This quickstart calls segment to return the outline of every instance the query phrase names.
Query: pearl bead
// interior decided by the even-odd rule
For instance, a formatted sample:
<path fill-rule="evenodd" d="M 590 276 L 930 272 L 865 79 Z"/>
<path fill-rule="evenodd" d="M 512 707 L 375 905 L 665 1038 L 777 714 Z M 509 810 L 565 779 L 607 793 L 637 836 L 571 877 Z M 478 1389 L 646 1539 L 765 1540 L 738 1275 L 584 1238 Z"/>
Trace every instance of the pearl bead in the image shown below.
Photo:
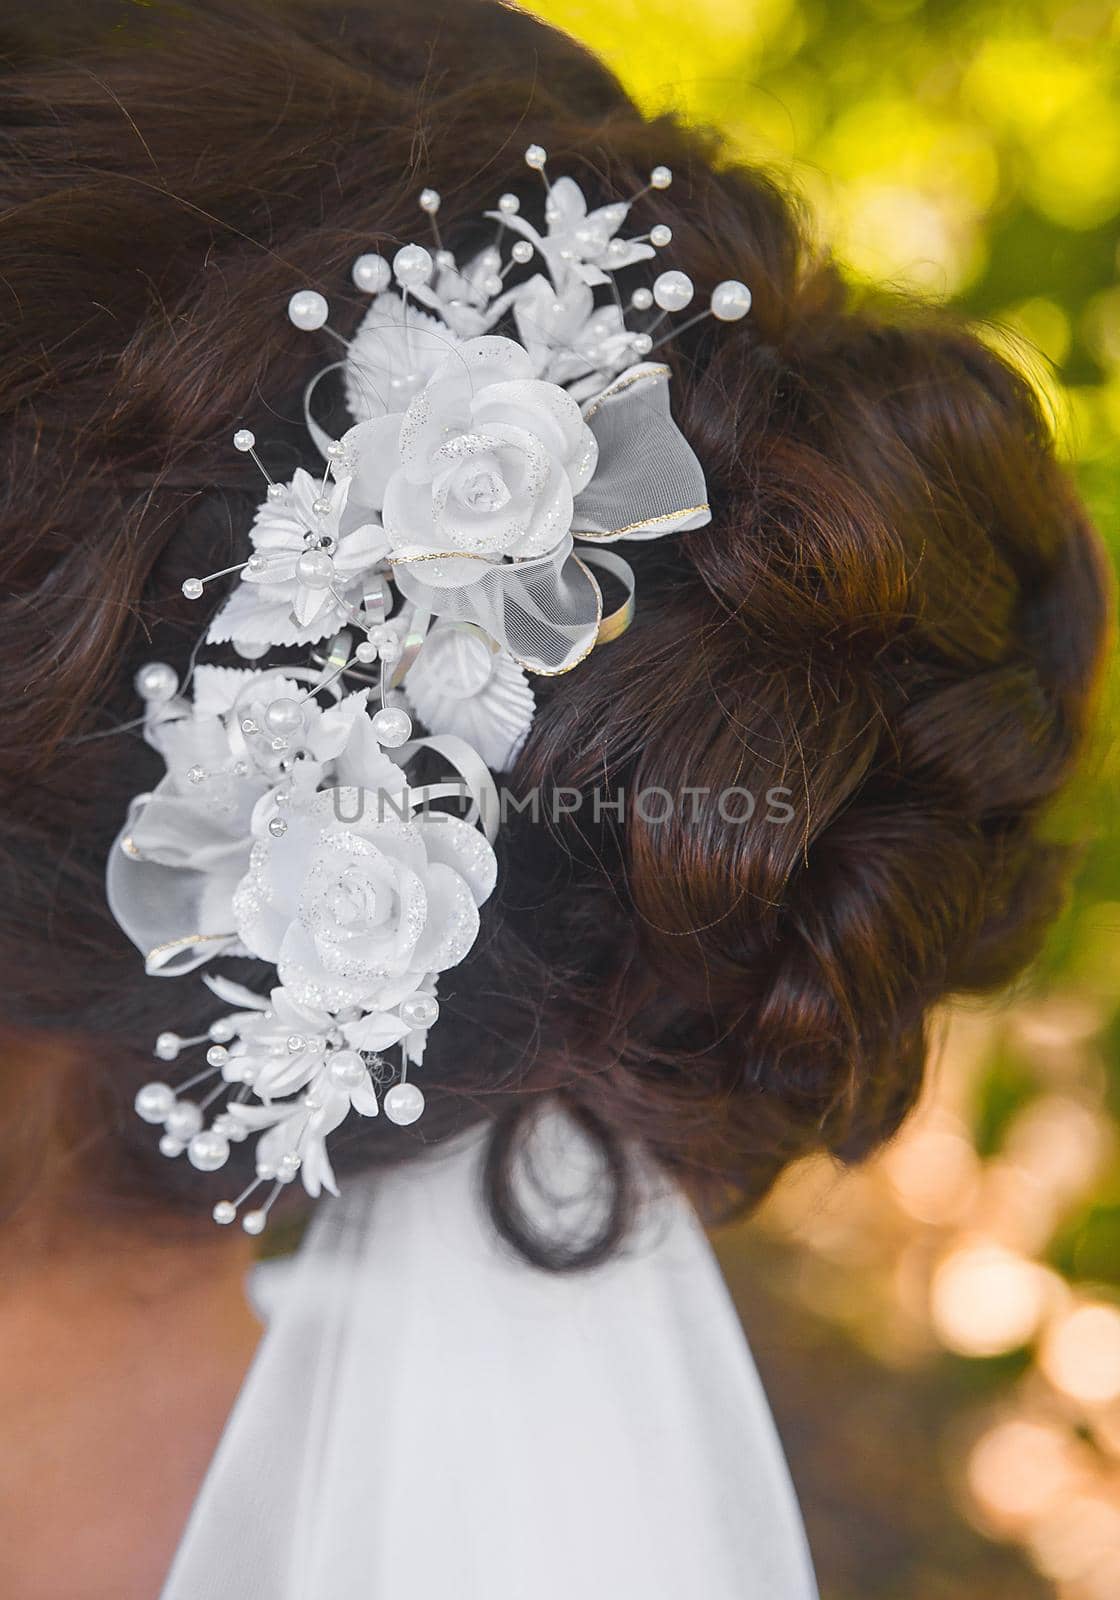
<path fill-rule="evenodd" d="M 259 641 L 233 640 L 233 648 L 237 655 L 245 660 L 257 660 L 267 653 L 270 647 L 267 642 Z"/>
<path fill-rule="evenodd" d="M 188 1160 L 196 1169 L 205 1172 L 216 1171 L 229 1160 L 230 1149 L 228 1140 L 220 1133 L 211 1130 L 199 1133 L 192 1137 L 187 1147 Z"/>
<path fill-rule="evenodd" d="M 228 1199 L 215 1204 L 212 1211 L 213 1220 L 217 1223 L 223 1225 L 230 1225 L 236 1218 L 236 1207 Z"/>
<path fill-rule="evenodd" d="M 160 1032 L 155 1042 L 154 1053 L 159 1059 L 167 1061 L 175 1060 L 179 1054 L 181 1046 L 181 1038 L 175 1033 L 170 1031 Z"/>
<path fill-rule="evenodd" d="M 683 272 L 672 270 L 659 275 L 653 286 L 653 297 L 656 303 L 661 309 L 671 312 L 685 309 L 693 298 L 694 287 L 691 279 Z"/>
<path fill-rule="evenodd" d="M 186 775 L 189 782 L 193 785 L 198 785 L 205 781 L 207 775 L 205 769 L 198 765 L 194 765 L 188 770 Z"/>
<path fill-rule="evenodd" d="M 276 1163 L 266 1159 L 257 1158 L 256 1167 L 256 1173 L 259 1178 L 267 1180 L 275 1179 L 276 1173 Z"/>
<path fill-rule="evenodd" d="M 498 201 L 498 209 L 502 214 L 507 216 L 517 214 L 520 208 L 520 198 L 515 194 L 507 192 L 502 194 Z"/>
<path fill-rule="evenodd" d="M 169 1134 L 164 1134 L 159 1141 L 159 1150 L 162 1155 L 172 1159 L 181 1155 L 185 1146 L 181 1140 Z"/>
<path fill-rule="evenodd" d="M 274 482 L 268 485 L 267 494 L 268 500 L 273 503 L 278 503 L 286 500 L 287 490 L 287 486 L 278 482 Z"/>
<path fill-rule="evenodd" d="M 426 188 L 421 191 L 419 198 L 419 205 L 421 210 L 430 215 L 434 215 L 439 210 L 441 202 L 441 195 L 434 188 Z"/>
<path fill-rule="evenodd" d="M 656 247 L 661 248 L 668 245 L 672 239 L 672 230 L 667 224 L 657 224 L 650 231 L 650 242 Z"/>
<path fill-rule="evenodd" d="M 293 325 L 303 331 L 315 331 L 323 326 L 328 316 L 328 303 L 322 294 L 313 290 L 301 290 L 292 295 L 288 304 L 288 316 Z"/>
<path fill-rule="evenodd" d="M 296 567 L 298 581 L 306 588 L 314 590 L 326 589 L 334 582 L 335 574 L 334 562 L 328 554 L 319 550 L 305 551 L 299 558 Z"/>
<path fill-rule="evenodd" d="M 752 295 L 748 286 L 737 280 L 725 280 L 716 286 L 711 295 L 710 308 L 713 315 L 718 320 L 727 322 L 740 320 L 748 314 L 752 304 Z"/>
<path fill-rule="evenodd" d="M 524 159 L 527 166 L 533 170 L 539 171 L 543 169 L 547 160 L 547 151 L 538 144 L 531 144 L 525 151 Z"/>
<path fill-rule="evenodd" d="M 376 253 L 362 254 L 355 260 L 351 273 L 352 279 L 356 287 L 369 294 L 375 294 L 384 290 L 391 283 L 392 274 L 389 264 L 382 256 Z"/>
<path fill-rule="evenodd" d="M 247 1213 L 243 1219 L 242 1224 L 243 1230 L 248 1234 L 255 1236 L 260 1234 L 264 1231 L 267 1220 L 266 1213 L 262 1210 L 254 1210 Z"/>
<path fill-rule="evenodd" d="M 209 1065 L 215 1067 L 223 1067 L 229 1059 L 229 1052 L 222 1043 L 215 1043 L 209 1047 L 206 1053 L 206 1059 Z"/>
<path fill-rule="evenodd" d="M 298 1172 L 302 1164 L 300 1156 L 292 1150 L 282 1156 L 279 1165 L 277 1175 L 283 1181 L 290 1181 Z"/>
<path fill-rule="evenodd" d="M 268 832 L 274 838 L 282 838 L 288 830 L 288 825 L 285 819 L 278 817 L 273 817 L 268 824 Z"/>
<path fill-rule="evenodd" d="M 395 638 L 386 640 L 377 647 L 379 659 L 388 665 L 392 665 L 400 658 L 402 651 L 399 642 Z"/>
<path fill-rule="evenodd" d="M 376 660 L 378 655 L 378 647 L 369 640 L 364 640 L 357 645 L 355 652 L 356 659 L 362 664 L 369 664 Z"/>
<path fill-rule="evenodd" d="M 256 442 L 255 435 L 251 430 L 243 428 L 235 432 L 233 436 L 233 445 L 239 452 L 246 453 L 253 449 Z"/>
<path fill-rule="evenodd" d="M 642 287 L 635 289 L 631 297 L 631 305 L 635 310 L 644 311 L 649 310 L 653 304 L 653 295 L 649 288 Z"/>
<path fill-rule="evenodd" d="M 368 1077 L 367 1069 L 361 1056 L 355 1050 L 343 1049 L 335 1052 L 332 1056 L 330 1066 L 330 1074 L 333 1081 L 341 1087 L 352 1088 L 360 1086 Z"/>
<path fill-rule="evenodd" d="M 170 665 L 160 662 L 151 662 L 139 669 L 134 680 L 136 689 L 141 698 L 146 701 L 165 702 L 174 696 L 178 688 L 178 676 Z"/>
<path fill-rule="evenodd" d="M 502 291 L 503 281 L 498 274 L 488 275 L 483 281 L 482 286 L 485 293 L 490 297 L 496 296 Z"/>
<path fill-rule="evenodd" d="M 258 552 L 248 558 L 246 565 L 247 570 L 254 574 L 262 573 L 267 567 L 267 558 L 262 554 Z"/>
<path fill-rule="evenodd" d="M 305 718 L 304 710 L 296 700 L 289 698 L 279 698 L 268 705 L 265 715 L 265 720 L 274 733 L 291 734 L 296 732 L 303 726 Z"/>
<path fill-rule="evenodd" d="M 315 515 L 321 517 L 328 515 L 332 508 L 332 501 L 329 497 L 321 496 L 312 501 L 312 510 Z"/>
<path fill-rule="evenodd" d="M 511 253 L 513 260 L 519 264 L 526 264 L 532 259 L 534 252 L 534 246 L 527 240 L 517 240 L 512 247 Z"/>
<path fill-rule="evenodd" d="M 166 1132 L 179 1140 L 186 1141 L 202 1129 L 203 1115 L 198 1105 L 188 1101 L 177 1101 L 169 1112 L 165 1120 Z"/>
<path fill-rule="evenodd" d="M 148 1124 L 163 1124 L 175 1103 L 174 1091 L 165 1083 L 154 1081 L 146 1084 L 137 1092 L 134 1102 L 134 1108 L 138 1116 Z"/>
<path fill-rule="evenodd" d="M 427 283 L 432 275 L 434 264 L 430 254 L 424 247 L 414 244 L 410 244 L 397 251 L 393 260 L 393 272 L 398 282 L 406 287 L 418 286 Z"/>
<path fill-rule="evenodd" d="M 634 336 L 631 341 L 632 347 L 636 353 L 643 356 L 649 354 L 652 349 L 653 343 L 652 337 L 648 334 L 643 333 Z"/>
<path fill-rule="evenodd" d="M 188 577 L 181 585 L 183 596 L 192 601 L 201 598 L 204 591 L 204 583 L 197 577 Z"/>
<path fill-rule="evenodd" d="M 383 1101 L 385 1113 L 389 1120 L 398 1126 L 407 1126 L 415 1122 L 422 1114 L 425 1104 L 424 1096 L 419 1088 L 411 1083 L 395 1084 L 387 1093 Z"/>
<path fill-rule="evenodd" d="M 372 728 L 375 736 L 382 745 L 391 748 L 396 748 L 406 743 L 412 732 L 412 723 L 407 713 L 397 707 L 387 707 L 378 711 L 372 719 Z"/>
<path fill-rule="evenodd" d="M 439 1016 L 439 1005 L 435 998 L 426 994 L 415 994 L 405 999 L 400 1006 L 400 1019 L 413 1028 L 427 1028 L 433 1025 Z"/>
<path fill-rule="evenodd" d="M 660 190 L 666 189 L 671 185 L 673 176 L 671 169 L 664 165 L 656 165 L 650 173 L 649 180 L 651 187 Z"/>

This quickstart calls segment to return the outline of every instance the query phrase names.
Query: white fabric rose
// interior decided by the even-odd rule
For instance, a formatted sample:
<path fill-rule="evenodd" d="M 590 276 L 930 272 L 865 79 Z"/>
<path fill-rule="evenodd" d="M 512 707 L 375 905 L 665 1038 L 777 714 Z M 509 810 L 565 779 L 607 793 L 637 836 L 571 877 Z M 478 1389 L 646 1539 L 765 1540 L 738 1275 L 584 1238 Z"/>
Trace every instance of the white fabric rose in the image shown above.
<path fill-rule="evenodd" d="M 353 1004 L 384 1011 L 415 991 L 429 975 L 459 963 L 468 952 L 479 930 L 478 908 L 493 889 L 497 866 L 490 844 L 478 830 L 455 818 L 437 814 L 402 821 L 402 798 L 387 784 L 373 789 L 341 788 L 319 792 L 307 806 L 290 814 L 286 831 L 279 837 L 266 836 L 254 845 L 249 871 L 234 897 L 234 915 L 241 940 L 253 954 L 276 964 L 281 983 L 297 1003 L 335 1011 Z"/>
<path fill-rule="evenodd" d="M 351 503 L 379 511 L 392 545 L 390 560 L 424 564 L 426 580 L 440 587 L 476 582 L 494 562 L 543 556 L 558 546 L 572 527 L 575 497 L 592 480 L 599 448 L 574 399 L 558 386 L 534 377 L 532 361 L 522 346 L 505 338 L 486 336 L 469 340 L 443 362 L 405 410 L 359 424 L 345 436 L 341 472 L 350 474 Z"/>

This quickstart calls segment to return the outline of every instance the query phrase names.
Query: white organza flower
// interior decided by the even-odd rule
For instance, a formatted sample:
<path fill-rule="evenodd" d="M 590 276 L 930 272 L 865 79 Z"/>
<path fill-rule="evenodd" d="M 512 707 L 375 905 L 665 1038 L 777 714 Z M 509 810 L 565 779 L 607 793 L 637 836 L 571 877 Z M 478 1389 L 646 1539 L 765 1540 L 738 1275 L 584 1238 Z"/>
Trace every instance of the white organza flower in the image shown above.
<path fill-rule="evenodd" d="M 235 940 L 233 897 L 249 866 L 253 840 L 278 813 L 276 794 L 282 788 L 297 802 L 323 781 L 359 783 L 382 777 L 386 762 L 366 712 L 367 690 L 351 693 L 324 711 L 314 699 L 302 701 L 303 725 L 278 748 L 265 723 L 268 706 L 277 700 L 301 700 L 307 686 L 278 670 L 263 672 L 203 666 L 193 673 L 194 703 L 178 700 L 155 720 L 148 736 L 168 767 L 154 791 L 134 802 L 124 842 L 110 857 L 109 889 L 116 918 L 146 957 L 202 936 L 205 942 L 184 944 L 174 970 L 185 970 L 230 948 Z M 244 723 L 249 722 L 259 731 L 246 733 Z"/>
<path fill-rule="evenodd" d="M 438 815 L 403 821 L 388 771 L 384 782 L 371 789 L 343 788 L 321 792 L 305 807 L 289 815 L 285 833 L 255 843 L 249 871 L 233 898 L 238 935 L 253 954 L 276 964 L 281 982 L 297 1003 L 333 1011 L 355 1005 L 384 1012 L 415 991 L 428 975 L 459 963 L 478 934 L 478 908 L 492 890 L 497 870 L 493 851 L 482 833 L 457 819 Z"/>
<path fill-rule="evenodd" d="M 490 214 L 532 242 L 545 260 L 555 283 L 562 287 L 572 276 L 592 287 L 609 281 L 608 274 L 650 258 L 656 253 L 648 243 L 616 238 L 628 215 L 630 202 L 614 202 L 589 211 L 585 196 L 574 179 L 564 175 L 551 183 L 546 206 L 546 231 L 543 235 L 520 215 Z"/>
<path fill-rule="evenodd" d="M 232 896 L 249 863 L 253 812 L 275 779 L 250 763 L 233 745 L 225 718 L 209 709 L 196 715 L 184 702 L 184 715 L 161 719 L 151 738 L 167 763 L 167 770 L 152 793 L 134 802 L 124 851 L 114 851 L 110 859 L 110 891 L 115 889 L 114 914 L 145 955 L 185 937 L 198 934 L 208 941 L 233 940 Z M 200 947 L 207 954 L 221 954 L 221 944 Z"/>
<path fill-rule="evenodd" d="M 592 289 L 575 278 L 559 291 L 540 273 L 524 284 L 512 308 L 518 332 L 537 374 L 547 374 L 550 381 L 561 384 L 605 374 L 612 374 L 633 359 L 635 335 L 625 327 L 621 309 L 613 304 L 595 308 Z M 588 393 L 602 385 L 591 382 Z"/>
<path fill-rule="evenodd" d="M 461 267 L 440 253 L 437 257 L 437 270 L 430 292 L 433 307 L 438 305 L 440 314 L 451 330 L 461 338 L 473 338 L 488 332 L 503 316 L 519 291 L 515 289 L 501 290 L 501 255 L 494 247 L 483 250 Z"/>
<path fill-rule="evenodd" d="M 276 1172 L 286 1157 L 298 1157 L 300 1178 L 307 1193 L 315 1199 L 324 1190 L 338 1196 L 337 1182 L 326 1150 L 326 1138 L 337 1129 L 355 1107 L 351 1094 L 342 1089 L 324 1086 L 322 1092 L 314 1096 L 316 1103 L 310 1107 L 303 1098 L 264 1105 L 230 1104 L 227 1114 L 247 1132 L 262 1132 L 254 1151 L 257 1167 Z M 377 1110 L 375 1097 L 372 1110 L 360 1114 L 375 1115 Z"/>
<path fill-rule="evenodd" d="M 343 469 L 354 504 L 379 512 L 392 544 L 390 559 L 426 562 L 428 580 L 438 585 L 473 583 L 493 562 L 542 556 L 557 547 L 572 526 L 574 497 L 590 483 L 599 451 L 575 401 L 560 387 L 534 377 L 532 362 L 523 347 L 510 339 L 488 336 L 468 341 L 442 363 L 405 411 L 360 424 L 344 437 Z"/>
<path fill-rule="evenodd" d="M 309 643 L 334 633 L 347 618 L 350 607 L 361 602 L 365 578 L 388 553 L 388 539 L 374 517 L 348 512 L 349 481 L 328 481 L 325 488 L 303 469 L 297 469 L 282 502 L 263 502 L 248 533 L 255 553 L 241 573 L 242 581 L 215 618 L 206 637 L 212 643 L 232 640 L 249 645 L 291 645 Z"/>
<path fill-rule="evenodd" d="M 303 1090 L 330 1061 L 326 1046 L 377 1053 L 409 1038 L 414 1030 L 394 1013 L 360 1013 L 356 1007 L 337 1015 L 313 1006 L 299 1004 L 288 991 L 278 985 L 267 997 L 253 995 L 254 1009 L 228 1018 L 237 1035 L 229 1046 L 229 1061 L 224 1071 L 228 1080 L 250 1083 L 254 1094 L 264 1102 Z M 377 1105 L 371 1082 L 351 1087 L 351 1102 L 362 1115 L 377 1115 Z"/>

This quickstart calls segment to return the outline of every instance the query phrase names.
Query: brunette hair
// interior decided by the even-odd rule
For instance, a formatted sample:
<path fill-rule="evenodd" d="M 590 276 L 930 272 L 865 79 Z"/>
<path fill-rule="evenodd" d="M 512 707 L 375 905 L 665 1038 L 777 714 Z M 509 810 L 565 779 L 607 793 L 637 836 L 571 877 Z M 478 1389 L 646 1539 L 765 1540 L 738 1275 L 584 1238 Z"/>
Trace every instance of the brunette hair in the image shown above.
<path fill-rule="evenodd" d="M 130 798 L 159 775 L 134 726 L 133 672 L 153 657 L 184 666 L 199 618 L 178 592 L 183 576 L 237 561 L 259 489 L 230 459 L 231 428 L 249 420 L 275 463 L 299 462 L 299 396 L 315 356 L 282 315 L 293 287 L 320 287 L 347 333 L 363 312 L 347 276 L 354 255 L 415 236 L 417 189 L 435 182 L 450 242 L 505 189 L 540 204 L 521 152 L 534 139 L 599 202 L 640 190 L 654 161 L 674 168 L 674 186 L 637 202 L 635 220 L 671 225 L 673 263 L 692 274 L 701 300 L 727 276 L 750 284 L 754 308 L 736 327 L 705 323 L 668 344 L 675 416 L 705 467 L 711 526 L 627 549 L 639 584 L 634 625 L 567 676 L 538 682 L 539 711 L 511 786 L 625 794 L 624 806 L 584 803 L 542 822 L 514 814 L 500 834 L 500 881 L 474 952 L 449 978 L 423 1073 L 430 1111 L 412 1132 L 365 1126 L 341 1164 L 392 1160 L 475 1120 L 489 1120 L 488 1199 L 499 1227 L 529 1258 L 557 1268 L 599 1260 L 623 1239 L 635 1191 L 629 1152 L 640 1144 L 715 1217 L 754 1204 L 791 1159 L 814 1150 L 858 1158 L 892 1134 L 920 1089 L 929 1009 L 948 993 L 1001 986 L 1030 961 L 1060 895 L 1065 858 L 1039 838 L 1039 822 L 1080 748 L 1107 609 L 1099 549 L 1027 383 L 946 312 L 852 297 L 786 195 L 760 173 L 727 162 L 716 137 L 639 113 L 604 67 L 566 37 L 492 0 L 369 0 L 359 5 L 202 0 L 148 7 L 34 3 L 1 23 L 0 166 L 0 506 L 3 831 L 0 924 L 7 1085 L 31 1169 L 54 1139 L 120 1206 L 180 1205 L 180 1163 L 161 1162 L 129 1108 L 160 1027 L 196 1032 L 217 1014 L 195 981 L 150 981 L 104 905 L 103 862 Z M 541 1237 L 522 1216 L 509 1174 L 538 1107 L 560 1102 L 602 1149 L 610 1202 L 595 1240 Z M 753 817 L 729 821 L 728 788 L 759 797 Z M 689 797 L 669 810 L 636 803 L 641 790 Z M 185 1203 L 206 1217 L 205 1181 L 192 1172 Z"/>

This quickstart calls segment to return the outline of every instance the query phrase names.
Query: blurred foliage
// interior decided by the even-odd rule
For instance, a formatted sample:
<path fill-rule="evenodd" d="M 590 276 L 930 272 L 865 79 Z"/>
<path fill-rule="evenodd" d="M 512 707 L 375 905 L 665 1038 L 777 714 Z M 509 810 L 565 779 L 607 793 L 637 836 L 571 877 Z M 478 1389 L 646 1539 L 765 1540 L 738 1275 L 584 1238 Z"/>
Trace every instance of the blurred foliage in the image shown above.
<path fill-rule="evenodd" d="M 1033 979 L 995 1009 L 960 1008 L 947 1022 L 925 1105 L 898 1141 L 871 1165 L 846 1177 L 817 1162 L 792 1171 L 756 1223 L 723 1244 L 728 1275 L 746 1311 L 804 1497 L 826 1600 L 936 1600 L 977 1595 L 1113 1600 L 1120 1595 L 1120 837 L 1115 821 L 1119 695 L 1115 671 L 1106 685 L 1096 749 L 1053 826 L 1085 846 L 1076 892 Z M 674 109 L 725 131 L 732 155 L 776 171 L 806 202 L 853 280 L 885 281 L 960 305 L 1042 394 L 1059 441 L 1113 555 L 1120 556 L 1120 10 L 1101 0 L 751 0 L 541 0 L 529 7 L 597 50 L 647 110 Z"/>

